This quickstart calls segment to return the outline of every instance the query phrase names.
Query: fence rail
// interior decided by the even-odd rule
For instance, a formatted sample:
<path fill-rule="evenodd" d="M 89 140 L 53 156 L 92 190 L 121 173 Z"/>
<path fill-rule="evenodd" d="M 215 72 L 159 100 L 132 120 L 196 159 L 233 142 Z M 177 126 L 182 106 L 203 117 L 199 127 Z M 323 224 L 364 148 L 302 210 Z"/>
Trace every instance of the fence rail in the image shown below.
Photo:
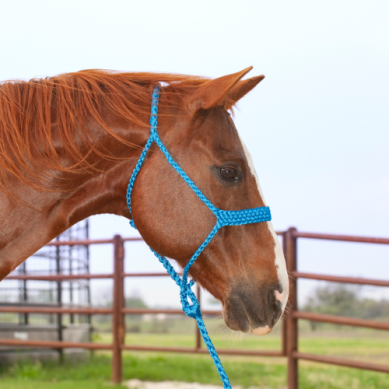
<path fill-rule="evenodd" d="M 379 286 L 389 287 L 389 281 L 372 279 L 362 278 L 350 277 L 346 277 L 326 275 L 321 275 L 317 274 L 292 271 L 289 273 L 291 277 L 326 281 L 333 282 L 344 283 L 364 285 Z"/>
<path fill-rule="evenodd" d="M 112 381 L 118 383 L 122 381 L 122 354 L 123 350 L 140 351 L 152 351 L 184 353 L 208 353 L 207 349 L 202 348 L 201 336 L 197 327 L 195 334 L 195 344 L 194 348 L 182 347 L 165 347 L 124 345 L 125 329 L 125 314 L 165 314 L 184 315 L 183 310 L 167 309 L 142 309 L 126 308 L 124 304 L 124 278 L 129 277 L 167 277 L 168 273 L 124 273 L 124 242 L 142 241 L 142 238 L 123 238 L 117 235 L 112 239 L 64 241 L 50 242 L 48 246 L 68 246 L 102 244 L 113 244 L 114 272 L 105 274 L 31 275 L 10 275 L 5 279 L 10 280 L 67 281 L 85 279 L 113 279 L 113 308 L 71 308 L 51 306 L 33 306 L 25 307 L 18 305 L 8 305 L 0 306 L 0 313 L 49 314 L 55 314 L 112 315 L 112 330 L 113 340 L 112 344 L 85 343 L 77 343 L 58 341 L 42 341 L 7 339 L 0 339 L 0 346 L 14 346 L 62 349 L 67 348 L 80 348 L 92 350 L 111 350 L 113 355 L 112 362 Z M 389 287 L 389 280 L 382 280 L 304 273 L 298 271 L 297 239 L 320 239 L 325 240 L 389 245 L 389 239 L 385 238 L 366 237 L 299 232 L 294 228 L 290 228 L 286 231 L 276 233 L 283 237 L 283 247 L 290 276 L 290 282 L 289 313 L 281 326 L 281 350 L 248 350 L 218 349 L 218 354 L 233 355 L 287 357 L 288 375 L 288 389 L 298 389 L 298 360 L 305 360 L 336 365 L 389 373 L 389 366 L 356 361 L 335 357 L 304 353 L 298 352 L 298 320 L 306 320 L 361 327 L 389 331 L 389 323 L 330 315 L 298 311 L 297 298 L 297 283 L 300 278 L 335 282 Z M 221 310 L 203 310 L 203 315 L 223 315 Z M 198 286 L 197 293 L 199 301 L 201 300 L 200 289 Z"/>

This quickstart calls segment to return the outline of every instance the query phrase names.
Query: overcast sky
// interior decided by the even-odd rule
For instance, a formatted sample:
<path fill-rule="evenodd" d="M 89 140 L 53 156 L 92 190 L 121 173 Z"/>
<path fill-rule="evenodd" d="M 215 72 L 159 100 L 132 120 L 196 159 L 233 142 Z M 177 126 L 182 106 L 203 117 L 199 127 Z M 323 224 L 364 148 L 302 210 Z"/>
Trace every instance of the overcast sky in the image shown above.
<path fill-rule="evenodd" d="M 389 236 L 389 109 L 389 3 L 385 1 L 239 1 L 199 0 L 195 2 L 175 1 L 86 1 L 80 0 L 30 1 L 1 2 L 0 43 L 0 80 L 25 79 L 90 68 L 99 68 L 132 71 L 174 72 L 216 77 L 235 72 L 252 65 L 252 75 L 266 74 L 265 80 L 240 102 L 235 119 L 238 130 L 251 151 L 267 202 L 271 206 L 275 228 L 281 230 L 292 225 L 305 231 L 382 236 Z M 301 270 L 382 278 L 389 277 L 389 248 L 322 242 L 301 242 L 299 265 Z M 152 305 L 174 300 L 178 292 L 166 279 L 151 283 L 146 280 L 131 280 L 126 290 L 139 290 Z M 127 236 L 134 235 L 126 220 L 113 216 L 98 216 L 91 219 L 91 237 L 111 237 L 115 232 Z M 146 248 L 137 243 L 127 247 L 126 267 L 148 271 L 159 266 Z M 111 268 L 111 248 L 99 248 L 92 251 L 92 270 L 97 273 Z M 305 282 L 301 286 L 302 298 L 308 294 L 314 284 Z M 371 289 L 370 293 L 380 296 L 385 292 Z"/>

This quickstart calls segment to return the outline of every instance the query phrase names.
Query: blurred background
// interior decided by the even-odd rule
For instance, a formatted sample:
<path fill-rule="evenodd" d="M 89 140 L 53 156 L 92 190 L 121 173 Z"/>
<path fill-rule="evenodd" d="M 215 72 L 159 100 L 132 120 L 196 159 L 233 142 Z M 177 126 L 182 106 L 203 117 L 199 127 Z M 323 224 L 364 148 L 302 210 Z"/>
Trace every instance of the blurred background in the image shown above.
<path fill-rule="evenodd" d="M 276 231 L 295 226 L 301 231 L 387 237 L 389 233 L 389 71 L 389 3 L 385 1 L 279 1 L 223 0 L 187 2 L 175 0 L 155 1 L 94 0 L 14 1 L 0 3 L 0 80 L 53 76 L 61 73 L 96 68 L 128 71 L 171 72 L 216 77 L 236 72 L 252 65 L 250 76 L 264 74 L 266 78 L 238 104 L 234 119 L 241 136 L 251 152 L 266 200 L 271 208 Z M 299 271 L 387 279 L 389 247 L 314 241 L 303 241 L 299 246 Z M 131 303 L 154 307 L 180 307 L 178 290 L 170 279 L 126 279 L 125 293 Z M 333 305 L 333 296 L 345 294 L 345 290 L 317 281 L 299 281 L 299 305 L 309 307 Z M 89 235 L 91 239 L 112 237 L 116 233 L 125 237 L 138 236 L 125 219 L 111 215 L 100 215 L 89 218 Z M 125 271 L 162 271 L 162 268 L 144 243 L 126 244 Z M 389 319 L 389 292 L 383 287 L 348 288 L 349 304 L 383 304 L 379 317 Z M 91 246 L 89 254 L 91 273 L 108 273 L 112 271 L 112 247 Z M 94 280 L 89 284 L 92 305 L 110 305 L 112 281 Z M 209 295 L 204 293 L 203 302 L 205 308 L 218 308 L 218 303 Z M 167 328 L 174 328 L 173 324 L 163 324 Z"/>

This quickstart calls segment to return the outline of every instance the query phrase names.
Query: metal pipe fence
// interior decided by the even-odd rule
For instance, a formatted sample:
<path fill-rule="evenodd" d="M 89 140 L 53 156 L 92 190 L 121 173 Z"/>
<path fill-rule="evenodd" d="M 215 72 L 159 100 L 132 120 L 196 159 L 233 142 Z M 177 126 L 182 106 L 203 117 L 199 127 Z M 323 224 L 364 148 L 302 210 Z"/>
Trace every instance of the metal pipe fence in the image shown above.
<path fill-rule="evenodd" d="M 142 238 L 126 238 L 116 235 L 113 239 L 62 241 L 50 242 L 49 246 L 67 246 L 101 244 L 113 244 L 114 272 L 105 274 L 59 275 L 44 276 L 36 275 L 10 275 L 5 279 L 25 280 L 64 281 L 82 279 L 113 279 L 113 301 L 112 308 L 68 308 L 40 306 L 41 307 L 5 306 L 0 306 L 0 313 L 53 314 L 112 315 L 112 336 L 113 340 L 111 344 L 91 343 L 76 343 L 60 341 L 42 341 L 7 339 L 0 339 L 0 346 L 15 346 L 37 348 L 52 348 L 56 349 L 73 348 L 80 348 L 92 350 L 110 350 L 112 354 L 112 382 L 117 383 L 122 382 L 122 354 L 124 350 L 137 351 L 148 351 L 203 354 L 208 353 L 207 349 L 202 347 L 201 335 L 196 327 L 194 348 L 182 347 L 162 347 L 129 345 L 125 345 L 125 315 L 154 314 L 162 314 L 184 315 L 183 310 L 167 309 L 138 309 L 125 307 L 124 283 L 125 277 L 165 277 L 170 275 L 163 273 L 124 273 L 125 242 L 142 241 Z M 219 354 L 228 355 L 286 357 L 288 373 L 288 389 L 298 389 L 298 360 L 305 360 L 389 373 L 389 366 L 356 361 L 335 357 L 304 353 L 298 352 L 298 319 L 307 320 L 343 325 L 362 327 L 380 330 L 389 330 L 389 323 L 299 311 L 297 303 L 297 280 L 301 278 L 364 285 L 389 286 L 389 281 L 349 277 L 344 277 L 298 272 L 297 243 L 298 238 L 311 239 L 320 239 L 336 241 L 357 242 L 389 245 L 389 239 L 338 235 L 319 234 L 298 232 L 295 228 L 290 228 L 286 231 L 276 233 L 283 238 L 283 249 L 285 254 L 290 280 L 289 312 L 282 323 L 281 334 L 281 350 L 265 350 L 217 349 Z M 218 310 L 202 310 L 204 316 L 215 316 L 223 314 Z M 200 288 L 197 286 L 197 296 L 201 303 L 201 297 Z"/>
<path fill-rule="evenodd" d="M 286 324 L 287 354 L 286 352 L 288 367 L 288 389 L 298 389 L 298 361 L 301 360 L 311 361 L 342 366 L 375 371 L 389 373 L 389 366 L 358 361 L 337 357 L 298 352 L 298 321 L 299 319 L 343 325 L 361 327 L 382 330 L 389 330 L 389 323 L 385 323 L 376 321 L 331 315 L 306 312 L 299 311 L 297 301 L 297 283 L 298 279 L 304 279 L 323 280 L 332 282 L 379 286 L 389 286 L 389 280 L 379 280 L 349 277 L 344 277 L 298 272 L 298 266 L 297 241 L 302 238 L 360 243 L 379 244 L 389 245 L 389 238 L 384 238 L 349 236 L 299 232 L 296 228 L 289 228 L 284 234 L 284 249 L 288 270 L 290 277 L 290 295 L 289 300 L 290 312 L 287 317 Z"/>

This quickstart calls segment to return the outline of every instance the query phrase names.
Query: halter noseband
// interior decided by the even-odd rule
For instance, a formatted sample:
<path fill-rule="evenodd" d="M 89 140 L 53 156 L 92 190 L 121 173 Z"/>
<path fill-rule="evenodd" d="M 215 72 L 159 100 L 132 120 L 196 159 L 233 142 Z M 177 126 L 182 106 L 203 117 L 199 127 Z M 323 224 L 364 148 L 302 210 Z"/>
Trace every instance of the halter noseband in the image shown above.
<path fill-rule="evenodd" d="M 173 159 L 163 144 L 158 135 L 157 130 L 157 123 L 158 103 L 160 88 L 159 86 L 155 86 L 153 91 L 152 98 L 150 122 L 150 135 L 131 176 L 127 191 L 127 202 L 129 210 L 132 216 L 131 203 L 131 196 L 134 184 L 149 149 L 153 142 L 156 143 L 170 164 L 187 184 L 215 215 L 217 220 L 216 224 L 208 236 L 193 255 L 184 269 L 182 279 L 176 272 L 168 260 L 151 249 L 173 279 L 180 288 L 180 297 L 183 310 L 185 314 L 195 319 L 199 328 L 200 332 L 214 362 L 223 383 L 224 388 L 230 389 L 231 385 L 206 329 L 203 321 L 199 303 L 195 295 L 191 289 L 195 282 L 193 279 L 188 282 L 188 273 L 190 268 L 194 262 L 218 231 L 221 227 L 227 226 L 240 225 L 264 222 L 271 220 L 270 207 L 260 207 L 249 209 L 233 211 L 228 211 L 219 209 L 213 205 Z M 130 222 L 132 227 L 136 228 L 133 218 Z M 192 305 L 189 304 L 188 297 L 191 301 Z"/>

